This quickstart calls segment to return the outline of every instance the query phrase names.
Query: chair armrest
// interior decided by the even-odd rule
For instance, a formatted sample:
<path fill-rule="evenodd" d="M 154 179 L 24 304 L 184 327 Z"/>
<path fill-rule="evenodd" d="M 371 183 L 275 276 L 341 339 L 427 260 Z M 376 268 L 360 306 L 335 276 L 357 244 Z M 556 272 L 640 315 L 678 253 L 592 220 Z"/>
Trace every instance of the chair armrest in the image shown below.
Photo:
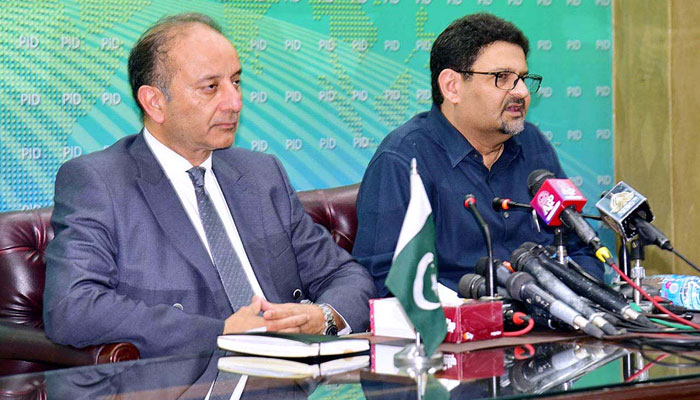
<path fill-rule="evenodd" d="M 92 346 L 81 349 L 79 351 L 90 352 L 93 354 L 93 359 L 95 364 L 112 363 L 140 359 L 140 354 L 136 346 L 130 343 L 123 342 L 121 343 L 104 344 L 102 345 Z"/>
<path fill-rule="evenodd" d="M 139 359 L 138 349 L 131 343 L 120 343 L 91 346 L 80 349 L 70 346 L 56 344 L 47 338 L 43 330 L 36 328 L 12 323 L 0 320 L 0 358 L 22 360 L 68 366 L 79 366 Z"/>

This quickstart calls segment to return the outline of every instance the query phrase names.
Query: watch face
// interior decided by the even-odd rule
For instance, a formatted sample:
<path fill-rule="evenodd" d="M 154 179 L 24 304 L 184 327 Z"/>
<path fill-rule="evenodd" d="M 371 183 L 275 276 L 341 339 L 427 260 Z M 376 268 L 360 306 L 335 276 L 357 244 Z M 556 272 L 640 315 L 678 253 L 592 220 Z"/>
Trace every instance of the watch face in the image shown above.
<path fill-rule="evenodd" d="M 338 334 L 338 330 L 336 326 L 334 325 L 330 325 L 326 330 L 325 335 L 330 335 L 335 336 Z"/>

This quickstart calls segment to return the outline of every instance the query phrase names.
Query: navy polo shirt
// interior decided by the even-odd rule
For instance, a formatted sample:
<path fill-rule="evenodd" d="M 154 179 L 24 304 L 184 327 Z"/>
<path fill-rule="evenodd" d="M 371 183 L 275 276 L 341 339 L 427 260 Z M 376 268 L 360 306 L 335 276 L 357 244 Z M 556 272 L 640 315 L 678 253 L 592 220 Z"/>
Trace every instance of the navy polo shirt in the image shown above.
<path fill-rule="evenodd" d="M 465 194 L 476 195 L 478 209 L 491 229 L 494 257 L 509 261 L 511 252 L 526 241 L 549 245 L 553 244 L 553 231 L 540 223 L 542 231 L 538 232 L 531 214 L 523 211 L 496 212 L 490 207 L 493 197 L 504 197 L 527 204 L 531 200 L 526 180 L 531 171 L 542 168 L 551 171 L 558 177 L 566 178 L 554 149 L 535 126 L 526 121 L 524 131 L 506 141 L 501 155 L 490 170 L 483 165 L 483 158 L 444 116 L 438 106 L 434 105 L 430 111 L 418 114 L 402 126 L 391 132 L 381 143 L 366 169 L 357 199 L 358 228 L 353 254 L 372 274 L 379 296 L 386 296 L 388 292 L 384 285 L 410 196 L 409 176 L 411 159 L 416 157 L 418 172 L 422 179 L 432 207 L 436 231 L 436 245 L 439 282 L 457 291 L 459 279 L 465 274 L 473 273 L 476 261 L 487 254 L 484 238 L 475 218 L 463 205 Z M 568 236 L 567 248 L 570 256 L 592 274 L 602 278 L 603 266 L 571 232 Z"/>

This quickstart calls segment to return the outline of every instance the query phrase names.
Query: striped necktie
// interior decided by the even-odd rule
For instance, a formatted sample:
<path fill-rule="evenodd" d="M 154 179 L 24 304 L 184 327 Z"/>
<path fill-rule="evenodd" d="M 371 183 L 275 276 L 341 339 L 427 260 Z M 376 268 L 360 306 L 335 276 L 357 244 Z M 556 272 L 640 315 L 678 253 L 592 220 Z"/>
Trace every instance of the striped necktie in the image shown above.
<path fill-rule="evenodd" d="M 241 307 L 249 304 L 254 293 L 250 283 L 243 269 L 241 262 L 232 245 L 231 241 L 224 228 L 223 223 L 204 187 L 204 175 L 207 169 L 200 167 L 193 167 L 187 171 L 194 186 L 199 213 L 214 264 L 222 282 L 226 293 L 234 312 Z"/>

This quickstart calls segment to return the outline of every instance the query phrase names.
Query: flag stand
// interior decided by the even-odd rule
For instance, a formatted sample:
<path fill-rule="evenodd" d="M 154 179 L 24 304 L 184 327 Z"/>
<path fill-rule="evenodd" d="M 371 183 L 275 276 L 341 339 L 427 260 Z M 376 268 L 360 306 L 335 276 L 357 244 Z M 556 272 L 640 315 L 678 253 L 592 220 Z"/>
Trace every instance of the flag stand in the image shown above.
<path fill-rule="evenodd" d="M 394 364 L 399 370 L 407 372 L 411 377 L 415 377 L 427 373 L 431 374 L 443 368 L 443 355 L 440 351 L 436 351 L 430 356 L 426 355 L 423 345 L 420 340 L 420 333 L 416 331 L 416 339 L 415 343 L 408 344 L 399 352 L 394 355 Z"/>

